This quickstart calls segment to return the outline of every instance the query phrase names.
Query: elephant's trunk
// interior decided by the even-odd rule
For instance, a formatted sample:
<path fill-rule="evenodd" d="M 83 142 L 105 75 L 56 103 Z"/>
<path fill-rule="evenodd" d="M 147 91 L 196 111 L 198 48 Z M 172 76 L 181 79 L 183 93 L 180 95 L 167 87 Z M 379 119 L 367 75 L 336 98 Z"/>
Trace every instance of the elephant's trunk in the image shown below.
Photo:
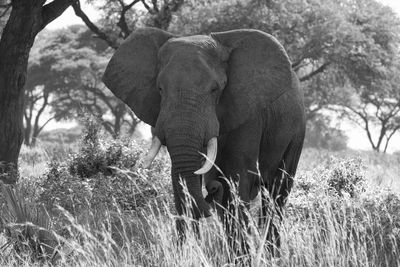
<path fill-rule="evenodd" d="M 201 143 L 185 136 L 178 137 L 174 135 L 174 142 L 167 144 L 172 163 L 172 178 L 176 209 L 179 215 L 181 215 L 185 213 L 192 212 L 193 217 L 197 219 L 203 216 L 210 216 L 209 206 L 203 197 L 202 192 L 201 176 L 193 174 L 200 166 L 202 157 L 198 152 Z M 186 184 L 190 196 L 185 196 L 181 182 Z M 184 201 L 189 198 L 191 202 Z"/>

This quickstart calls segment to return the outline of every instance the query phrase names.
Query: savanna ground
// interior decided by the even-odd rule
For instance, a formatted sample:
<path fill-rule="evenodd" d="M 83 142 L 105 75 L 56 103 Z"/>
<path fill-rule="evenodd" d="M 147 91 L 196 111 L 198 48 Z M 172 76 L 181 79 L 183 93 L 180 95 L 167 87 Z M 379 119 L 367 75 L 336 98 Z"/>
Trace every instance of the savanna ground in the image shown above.
<path fill-rule="evenodd" d="M 89 121 L 80 141 L 73 144 L 53 143 L 43 143 L 36 148 L 23 147 L 20 157 L 20 180 L 15 189 L 11 190 L 2 185 L 0 228 L 0 266 L 39 266 L 56 264 L 60 266 L 228 266 L 243 265 L 262 266 L 400 266 L 400 154 L 388 155 L 366 152 L 347 151 L 335 152 L 304 148 L 292 193 L 285 208 L 284 219 L 280 227 L 281 245 L 278 256 L 273 257 L 267 248 L 265 230 L 252 230 L 247 236 L 250 247 L 249 255 L 236 254 L 229 246 L 221 223 L 215 219 L 200 221 L 200 240 L 190 230 L 184 245 L 178 246 L 173 201 L 169 172 L 170 163 L 166 152 L 160 154 L 149 171 L 141 169 L 136 163 L 149 144 L 133 140 L 113 140 L 99 135 L 99 126 Z"/>

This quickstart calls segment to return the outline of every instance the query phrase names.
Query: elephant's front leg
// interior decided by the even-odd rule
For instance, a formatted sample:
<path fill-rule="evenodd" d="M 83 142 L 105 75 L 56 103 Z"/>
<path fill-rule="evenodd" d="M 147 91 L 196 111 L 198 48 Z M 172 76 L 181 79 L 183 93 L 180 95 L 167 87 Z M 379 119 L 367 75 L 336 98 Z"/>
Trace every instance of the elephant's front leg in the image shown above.
<path fill-rule="evenodd" d="M 224 140 L 223 145 L 220 150 L 221 154 L 221 169 L 227 177 L 238 183 L 238 195 L 244 207 L 249 208 L 250 206 L 250 201 L 254 199 L 257 195 L 260 187 L 260 178 L 257 164 L 260 146 L 262 131 L 261 119 L 255 118 L 254 120 L 247 123 L 223 137 Z M 248 220 L 247 216 L 242 216 L 247 225 Z M 244 214 L 248 211 L 240 213 Z"/>
<path fill-rule="evenodd" d="M 242 207 L 239 208 L 241 215 L 247 226 L 248 220 L 246 215 L 249 211 L 251 202 L 258 194 L 260 186 L 260 176 L 258 175 L 257 160 L 240 154 L 239 152 L 232 152 L 231 156 L 226 157 L 225 172 L 226 176 L 237 183 L 237 193 Z M 241 210 L 243 206 L 246 210 Z"/>
<path fill-rule="evenodd" d="M 239 204 L 235 196 L 230 196 L 229 211 L 229 216 L 226 217 L 225 224 L 228 236 L 228 242 L 231 244 L 232 248 L 240 254 L 247 254 L 249 249 L 249 245 L 246 240 L 246 236 L 249 230 L 249 215 L 250 201 L 256 196 L 259 189 L 259 179 L 257 167 L 257 150 L 253 151 L 254 154 L 244 152 L 251 152 L 248 150 L 236 150 L 239 148 L 244 148 L 245 144 L 238 146 L 236 142 L 235 145 L 226 146 L 223 150 L 224 158 L 222 166 L 222 169 L 225 175 L 232 180 L 236 181 L 238 185 L 237 190 L 240 202 L 239 200 Z M 232 194 L 232 189 L 228 194 Z"/>

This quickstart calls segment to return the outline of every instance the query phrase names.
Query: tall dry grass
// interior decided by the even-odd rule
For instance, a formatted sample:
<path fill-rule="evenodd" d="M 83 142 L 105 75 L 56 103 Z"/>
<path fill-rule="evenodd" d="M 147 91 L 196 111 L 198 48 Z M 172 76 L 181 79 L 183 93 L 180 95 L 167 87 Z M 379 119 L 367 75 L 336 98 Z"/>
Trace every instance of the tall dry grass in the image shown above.
<path fill-rule="evenodd" d="M 164 166 L 170 164 L 165 156 L 158 159 L 154 167 L 159 170 L 151 174 L 142 170 L 122 170 L 136 195 L 145 184 L 150 185 L 159 192 L 155 196 L 143 194 L 144 200 L 133 209 L 124 209 L 116 199 L 111 200 L 113 206 L 89 205 L 74 213 L 59 207 L 55 208 L 54 225 L 50 230 L 55 236 L 57 241 L 57 255 L 50 260 L 39 259 L 32 256 L 32 250 L 16 251 L 18 242 L 28 242 L 0 234 L 0 266 L 39 266 L 55 264 L 61 266 L 250 266 L 400 266 L 400 198 L 398 194 L 399 178 L 399 156 L 384 156 L 372 153 L 344 152 L 333 153 L 311 149 L 306 149 L 303 154 L 293 190 L 285 209 L 284 218 L 279 228 L 281 236 L 281 246 L 278 253 L 273 256 L 267 243 L 265 227 L 258 228 L 256 216 L 250 224 L 250 229 L 245 236 L 250 249 L 247 255 L 235 252 L 229 244 L 223 225 L 215 216 L 206 220 L 202 219 L 199 224 L 199 236 L 190 228 L 184 243 L 180 245 L 175 227 L 176 216 L 173 208 L 168 169 Z M 33 177 L 23 178 L 17 190 L 26 190 L 26 186 L 32 187 L 37 186 Z M 37 187 L 37 192 L 27 193 L 27 202 L 37 201 L 41 189 Z M 7 221 L 3 223 L 3 230 L 14 226 L 12 222 Z M 43 180 L 44 171 L 36 174 L 38 180 Z M 105 198 L 113 199 L 112 191 L 107 191 Z M 107 176 L 95 176 L 99 179 L 107 179 Z M 190 219 L 186 217 L 187 225 L 191 225 Z M 27 148 L 23 153 L 32 153 Z"/>

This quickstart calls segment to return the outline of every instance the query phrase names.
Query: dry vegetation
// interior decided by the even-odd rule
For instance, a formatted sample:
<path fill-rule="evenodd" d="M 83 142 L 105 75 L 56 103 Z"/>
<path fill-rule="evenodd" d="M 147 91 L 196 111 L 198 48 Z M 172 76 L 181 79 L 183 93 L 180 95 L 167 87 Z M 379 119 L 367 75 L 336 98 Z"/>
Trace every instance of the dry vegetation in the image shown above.
<path fill-rule="evenodd" d="M 284 219 L 280 228 L 282 243 L 278 256 L 273 257 L 268 251 L 265 239 L 265 231 L 253 229 L 247 236 L 250 246 L 250 254 L 245 256 L 234 253 L 229 246 L 221 223 L 213 218 L 200 223 L 200 240 L 190 230 L 185 243 L 181 246 L 177 245 L 169 170 L 169 160 L 165 154 L 158 157 L 151 170 L 143 170 L 134 166 L 146 145 L 128 140 L 113 141 L 98 136 L 98 126 L 90 123 L 78 148 L 71 149 L 65 146 L 42 149 L 23 148 L 21 155 L 21 179 L 15 190 L 2 188 L 1 205 L 0 266 L 38 266 L 56 264 L 62 266 L 233 266 L 238 265 L 267 266 L 398 266 L 400 262 L 400 197 L 398 193 L 400 188 L 400 156 L 348 151 L 335 153 L 312 149 L 304 149 L 294 188 L 285 210 Z"/>

